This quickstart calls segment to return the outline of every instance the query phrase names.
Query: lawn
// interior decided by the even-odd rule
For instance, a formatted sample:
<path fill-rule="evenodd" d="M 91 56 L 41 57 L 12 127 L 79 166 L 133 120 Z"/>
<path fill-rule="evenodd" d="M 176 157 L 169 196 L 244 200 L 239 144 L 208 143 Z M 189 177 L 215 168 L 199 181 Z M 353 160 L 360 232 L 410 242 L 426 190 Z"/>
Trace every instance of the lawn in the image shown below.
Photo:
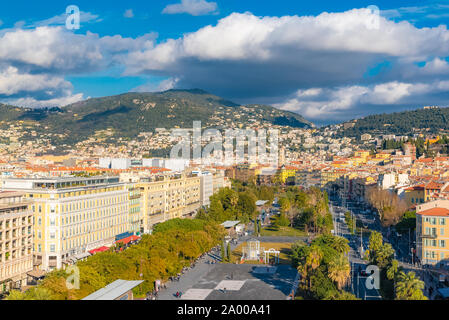
<path fill-rule="evenodd" d="M 279 229 L 274 228 L 273 226 L 268 226 L 270 227 L 262 228 L 261 232 L 261 236 L 278 236 L 299 237 L 307 237 L 307 233 L 301 230 L 296 229 L 291 227 L 279 227 Z"/>
<path fill-rule="evenodd" d="M 280 264 L 291 264 L 291 260 L 290 256 L 292 243 L 279 243 L 265 242 L 261 242 L 260 247 L 266 250 L 273 249 L 280 251 L 279 260 Z M 240 262 L 242 255 L 242 247 L 247 245 L 245 243 L 241 243 L 237 248 L 233 250 L 232 255 L 231 262 L 233 263 Z M 244 263 L 257 264 L 263 264 L 263 262 L 255 261 L 247 261 Z"/>

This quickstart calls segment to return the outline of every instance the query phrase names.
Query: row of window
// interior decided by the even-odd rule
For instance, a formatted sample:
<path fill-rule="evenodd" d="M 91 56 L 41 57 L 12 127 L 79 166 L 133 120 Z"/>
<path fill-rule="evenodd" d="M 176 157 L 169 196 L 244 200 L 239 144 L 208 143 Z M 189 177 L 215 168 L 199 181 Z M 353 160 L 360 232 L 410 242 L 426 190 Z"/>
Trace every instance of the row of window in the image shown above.
<path fill-rule="evenodd" d="M 112 205 L 118 204 L 127 201 L 126 196 L 121 196 L 117 197 L 112 197 L 104 199 L 90 200 L 79 201 L 67 204 L 61 204 L 61 213 L 65 213 L 85 209 L 95 208 L 99 206 Z M 37 207 L 37 211 L 42 214 L 42 205 L 39 204 Z M 55 208 L 50 205 L 50 212 L 55 214 Z M 31 211 L 36 212 L 36 207 L 34 204 Z"/>
<path fill-rule="evenodd" d="M 438 253 L 434 251 L 430 251 L 426 250 L 424 253 L 424 257 L 428 259 L 438 259 L 442 260 L 445 259 L 445 253 L 441 251 L 438 258 Z"/>
<path fill-rule="evenodd" d="M 424 222 L 429 223 L 432 225 L 446 225 L 446 219 L 448 218 L 442 218 L 428 217 L 424 217 Z"/>
<path fill-rule="evenodd" d="M 437 247 L 437 246 L 441 248 L 445 248 L 446 246 L 446 240 L 438 240 L 438 241 L 434 239 L 425 239 L 424 241 L 424 245 L 427 247 Z"/>
<path fill-rule="evenodd" d="M 430 236 L 437 236 L 437 228 L 435 228 L 425 227 L 425 233 L 423 234 Z M 440 236 L 444 236 L 445 234 L 445 230 L 444 228 L 440 228 Z"/>
<path fill-rule="evenodd" d="M 81 214 L 81 213 L 64 217 L 61 218 L 61 225 L 66 226 L 64 225 L 69 225 L 73 223 L 84 222 L 87 220 L 91 220 L 97 218 L 101 218 L 108 217 L 122 213 L 126 212 L 127 210 L 126 206 L 122 206 L 119 208 L 116 207 L 100 210 L 96 212 L 90 212 Z M 50 226 L 56 226 L 56 217 L 50 215 L 49 220 Z M 40 226 L 42 225 L 42 218 L 38 217 L 37 221 L 37 225 Z"/>
<path fill-rule="evenodd" d="M 121 233 L 125 230 L 123 226 L 118 229 L 118 232 L 114 232 L 110 229 L 99 233 L 94 233 L 84 237 L 62 242 L 62 251 L 82 246 L 86 246 L 88 243 L 101 240 L 115 236 L 117 233 Z M 49 244 L 49 250 L 52 254 L 56 252 L 56 244 Z M 37 252 L 42 252 L 42 245 L 38 244 L 37 248 Z"/>

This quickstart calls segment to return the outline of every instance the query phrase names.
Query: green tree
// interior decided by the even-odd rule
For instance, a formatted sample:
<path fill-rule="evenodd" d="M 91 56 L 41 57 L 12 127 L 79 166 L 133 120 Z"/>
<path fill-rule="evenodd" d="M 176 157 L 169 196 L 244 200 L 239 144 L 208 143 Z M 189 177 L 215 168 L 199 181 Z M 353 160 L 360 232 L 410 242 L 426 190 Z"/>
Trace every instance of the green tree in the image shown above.
<path fill-rule="evenodd" d="M 342 237 L 334 236 L 333 239 L 331 246 L 338 252 L 343 254 L 347 254 L 350 251 L 349 242 L 348 240 Z"/>
<path fill-rule="evenodd" d="M 225 220 L 224 215 L 224 211 L 222 203 L 218 197 L 211 196 L 210 200 L 209 213 L 209 217 L 214 220 L 218 222 L 224 222 Z"/>
<path fill-rule="evenodd" d="M 400 272 L 396 286 L 396 300 L 427 300 L 427 297 L 423 293 L 424 286 L 424 282 L 416 278 L 416 274 L 413 272 L 403 273 L 405 272 Z"/>
<path fill-rule="evenodd" d="M 277 228 L 283 227 L 287 227 L 290 223 L 290 221 L 287 217 L 285 213 L 281 213 L 277 218 L 276 216 L 275 222 L 276 223 L 274 223 Z"/>
<path fill-rule="evenodd" d="M 376 263 L 380 268 L 384 268 L 388 266 L 392 261 L 394 254 L 394 249 L 393 249 L 391 244 L 387 243 L 384 243 L 376 253 Z"/>
<path fill-rule="evenodd" d="M 286 197 L 281 197 L 278 202 L 279 204 L 281 213 L 285 213 L 289 211 L 291 208 L 291 204 L 290 200 Z"/>
<path fill-rule="evenodd" d="M 403 268 L 399 266 L 399 264 L 398 260 L 393 260 L 390 266 L 388 267 L 387 272 L 387 278 L 392 281 L 395 280 L 401 271 L 402 269 Z"/>
<path fill-rule="evenodd" d="M 204 208 L 200 208 L 197 213 L 195 217 L 197 219 L 206 220 L 210 217 L 207 214 L 206 210 Z"/>
<path fill-rule="evenodd" d="M 228 242 L 227 247 L 227 262 L 231 262 L 231 247 L 230 242 Z"/>
<path fill-rule="evenodd" d="M 242 192 L 238 194 L 238 202 L 237 206 L 239 213 L 241 213 L 240 217 L 239 217 L 241 221 L 246 223 L 247 222 L 252 218 L 256 212 L 257 209 L 256 204 L 257 199 L 256 198 L 252 193 L 248 192 Z"/>
<path fill-rule="evenodd" d="M 6 299 L 7 300 L 25 300 L 26 298 L 26 294 L 21 292 L 22 291 L 16 290 L 11 290 L 9 294 Z"/>
<path fill-rule="evenodd" d="M 383 239 L 382 234 L 376 231 L 372 231 L 370 235 L 369 240 L 369 258 L 372 263 L 376 264 L 377 258 L 377 252 L 379 251 L 383 244 Z"/>
<path fill-rule="evenodd" d="M 306 257 L 305 263 L 305 267 L 312 270 L 312 271 L 316 269 L 320 266 L 321 260 L 323 257 L 323 253 L 320 247 L 314 245 L 310 247 L 310 251 Z M 312 282 L 310 280 L 309 285 L 310 288 L 312 286 Z"/>
<path fill-rule="evenodd" d="M 350 277 L 351 268 L 350 267 L 348 259 L 342 254 L 338 256 L 329 263 L 328 271 L 329 273 L 329 278 L 334 281 L 337 285 L 337 286 L 340 291 L 343 287 L 348 281 Z"/>
<path fill-rule="evenodd" d="M 223 241 L 221 244 L 221 258 L 224 263 L 226 260 L 226 255 L 224 243 Z"/>
<path fill-rule="evenodd" d="M 400 221 L 395 227 L 399 234 L 405 234 L 409 232 L 413 232 L 416 228 L 416 213 L 413 211 L 406 211 Z"/>

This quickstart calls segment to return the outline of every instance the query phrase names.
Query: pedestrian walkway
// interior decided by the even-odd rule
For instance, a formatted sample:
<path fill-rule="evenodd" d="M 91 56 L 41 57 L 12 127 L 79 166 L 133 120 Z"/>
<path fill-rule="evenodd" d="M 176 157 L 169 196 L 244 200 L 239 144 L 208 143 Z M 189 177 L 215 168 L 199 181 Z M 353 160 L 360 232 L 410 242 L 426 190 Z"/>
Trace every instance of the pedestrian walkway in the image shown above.
<path fill-rule="evenodd" d="M 299 271 L 298 271 L 294 281 L 293 282 L 291 293 L 287 298 L 287 300 L 293 300 L 296 295 L 296 292 L 299 286 L 299 282 L 301 277 Z"/>

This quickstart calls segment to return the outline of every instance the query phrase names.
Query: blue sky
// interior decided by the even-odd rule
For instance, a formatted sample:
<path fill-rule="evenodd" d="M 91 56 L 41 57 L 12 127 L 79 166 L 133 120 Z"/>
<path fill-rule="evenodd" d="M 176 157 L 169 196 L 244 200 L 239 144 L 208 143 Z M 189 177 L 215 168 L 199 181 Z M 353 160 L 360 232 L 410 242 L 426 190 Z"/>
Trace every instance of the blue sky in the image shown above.
<path fill-rule="evenodd" d="M 308 1 L 286 0 L 271 1 L 251 0 L 212 0 L 90 1 L 47 1 L 33 2 L 17 0 L 0 3 L 0 101 L 23 106 L 37 107 L 68 104 L 83 99 L 132 91 L 155 91 L 173 88 L 201 88 L 241 103 L 272 104 L 280 108 L 297 112 L 316 123 L 330 123 L 368 114 L 416 108 L 428 105 L 448 106 L 449 76 L 449 33 L 446 27 L 449 20 L 449 1 Z M 66 30 L 64 20 L 67 5 L 76 5 L 81 10 L 81 29 Z M 376 14 L 366 9 L 370 4 L 380 8 L 380 25 L 375 29 L 367 23 Z"/>

